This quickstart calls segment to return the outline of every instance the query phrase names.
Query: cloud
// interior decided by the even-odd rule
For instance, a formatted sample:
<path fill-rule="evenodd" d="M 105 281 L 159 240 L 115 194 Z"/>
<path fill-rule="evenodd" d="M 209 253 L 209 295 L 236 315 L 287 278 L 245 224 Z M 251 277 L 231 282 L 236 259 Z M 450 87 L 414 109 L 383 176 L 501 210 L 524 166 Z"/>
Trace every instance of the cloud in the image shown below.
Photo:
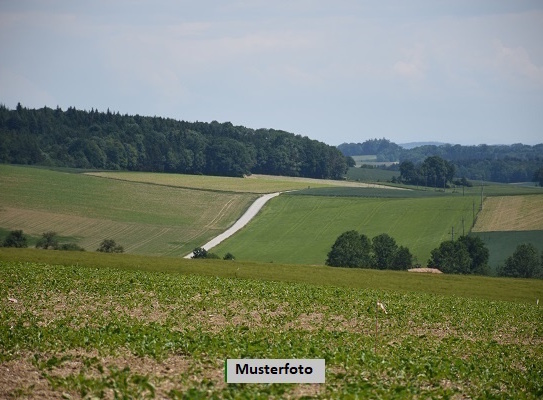
<path fill-rule="evenodd" d="M 19 102 L 26 106 L 33 107 L 40 107 L 47 106 L 52 107 L 58 104 L 55 98 L 45 90 L 28 78 L 20 74 L 9 69 L 0 67 L 0 92 L 2 95 L 1 101 L 6 103 L 7 106 L 14 107 Z"/>
<path fill-rule="evenodd" d="M 539 66 L 534 63 L 528 51 L 523 46 L 513 47 L 506 47 L 500 40 L 495 43 L 497 55 L 497 63 L 502 72 L 513 79 L 527 80 L 529 84 L 540 86 L 543 86 L 543 66 Z"/>

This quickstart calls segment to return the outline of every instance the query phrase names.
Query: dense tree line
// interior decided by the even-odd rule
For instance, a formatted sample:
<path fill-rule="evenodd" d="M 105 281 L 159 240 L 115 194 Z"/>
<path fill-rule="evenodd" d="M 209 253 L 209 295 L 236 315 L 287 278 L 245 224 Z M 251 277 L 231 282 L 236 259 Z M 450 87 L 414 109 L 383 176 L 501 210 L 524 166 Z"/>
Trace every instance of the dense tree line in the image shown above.
<path fill-rule="evenodd" d="M 437 156 L 432 156 L 425 159 L 423 163 L 416 165 L 409 161 L 402 162 L 399 167 L 400 171 L 400 181 L 409 184 L 443 188 L 448 187 L 448 183 L 453 181 L 455 174 L 455 166 L 451 163 Z"/>
<path fill-rule="evenodd" d="M 377 155 L 377 162 L 385 162 L 396 161 L 399 159 L 402 152 L 402 147 L 384 138 L 380 139 L 371 139 L 361 143 L 344 143 L 338 146 L 338 148 L 345 156 L 370 155 Z"/>
<path fill-rule="evenodd" d="M 439 247 L 431 251 L 431 256 L 427 264 L 432 267 L 436 268 L 445 273 L 460 274 L 468 274 L 487 275 L 491 272 L 488 266 L 489 255 L 489 251 L 485 244 L 479 237 L 466 236 L 462 236 L 455 241 L 446 241 L 441 243 Z"/>
<path fill-rule="evenodd" d="M 533 176 L 543 164 L 543 144 L 532 146 L 520 144 L 506 145 L 484 145 L 473 146 L 451 145 L 425 145 L 409 149 L 405 149 L 385 139 L 372 139 L 363 143 L 351 144 L 343 144 L 337 147 L 347 156 L 374 154 L 379 161 L 389 161 L 410 162 L 416 165 L 421 164 L 429 157 L 439 157 L 449 162 L 455 167 L 456 177 L 477 180 L 481 179 L 503 183 L 536 181 L 540 181 Z"/>
<path fill-rule="evenodd" d="M 347 160 L 337 148 L 302 136 L 274 129 L 251 129 L 226 122 L 188 122 L 165 118 L 122 115 L 118 113 L 80 110 L 71 107 L 64 111 L 58 108 L 27 109 L 18 104 L 14 111 L 0 104 L 0 162 L 97 169 L 112 169 L 235 176 L 253 173 L 338 179 L 343 177 L 347 168 Z"/>

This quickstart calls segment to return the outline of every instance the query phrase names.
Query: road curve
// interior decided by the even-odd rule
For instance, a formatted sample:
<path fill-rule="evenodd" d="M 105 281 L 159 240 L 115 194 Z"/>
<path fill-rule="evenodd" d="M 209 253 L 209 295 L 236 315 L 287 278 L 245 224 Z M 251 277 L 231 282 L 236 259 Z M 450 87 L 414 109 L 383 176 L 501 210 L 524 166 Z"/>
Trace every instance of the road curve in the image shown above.
<path fill-rule="evenodd" d="M 277 192 L 264 195 L 255 200 L 251 206 L 247 210 L 233 225 L 224 232 L 217 236 L 207 243 L 202 246 L 205 250 L 209 250 L 231 236 L 246 225 L 251 219 L 255 217 L 262 207 L 271 199 L 281 194 L 283 192 Z M 185 256 L 186 259 L 192 258 L 193 252 Z"/>

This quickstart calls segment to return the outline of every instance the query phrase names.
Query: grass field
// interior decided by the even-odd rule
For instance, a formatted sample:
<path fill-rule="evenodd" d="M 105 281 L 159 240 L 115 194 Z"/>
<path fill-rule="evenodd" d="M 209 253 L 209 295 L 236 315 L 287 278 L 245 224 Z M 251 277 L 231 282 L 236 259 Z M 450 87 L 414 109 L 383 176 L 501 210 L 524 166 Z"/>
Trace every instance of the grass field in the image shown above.
<path fill-rule="evenodd" d="M 393 171 L 389 171 L 377 168 L 358 168 L 350 167 L 347 173 L 347 178 L 352 181 L 371 182 L 386 182 L 392 180 L 393 177 L 399 177 L 399 172 Z"/>
<path fill-rule="evenodd" d="M 532 195 L 528 196 L 504 196 L 490 197 L 485 200 L 483 209 L 480 213 L 473 230 L 475 232 L 506 231 L 524 231 L 543 230 L 543 195 Z"/>
<path fill-rule="evenodd" d="M 324 264 L 326 256 L 337 237 L 343 232 L 353 229 L 372 237 L 382 233 L 387 233 L 396 239 L 399 244 L 408 247 L 421 264 L 425 264 L 432 249 L 438 246 L 440 242 L 451 237 L 451 229 L 453 225 L 457 235 L 462 233 L 462 218 L 464 217 L 466 234 L 471 226 L 473 211 L 473 199 L 468 197 L 455 197 L 451 196 L 422 198 L 365 198 L 283 195 L 269 202 L 261 212 L 260 216 L 237 234 L 212 250 L 220 254 L 230 252 L 241 260 L 281 263 Z"/>
<path fill-rule="evenodd" d="M 161 255 L 183 255 L 225 230 L 236 220 L 257 196 L 253 194 L 195 190 L 106 179 L 80 174 L 58 172 L 42 169 L 0 165 L 0 185 L 2 192 L 0 199 L 0 226 L 5 230 L 20 229 L 34 237 L 51 229 L 90 250 L 95 250 L 104 238 L 113 238 L 129 252 Z"/>
<path fill-rule="evenodd" d="M 543 311 L 534 302 L 530 304 L 370 289 L 355 289 L 292 283 L 161 273 L 119 269 L 12 262 L 0 263 L 0 397 L 47 398 L 228 398 L 373 398 L 518 398 L 535 399 L 543 397 Z M 324 358 L 326 362 L 326 383 L 318 385 L 225 385 L 224 380 L 224 360 L 229 358 Z M 495 279 L 502 291 L 511 291 L 518 282 L 541 289 L 540 281 Z M 387 314 L 375 310 L 377 300 L 385 304 Z M 200 264 L 195 259 L 184 263 Z"/>
<path fill-rule="evenodd" d="M 524 230 L 520 231 L 483 232 L 473 232 L 470 234 L 479 237 L 483 240 L 490 253 L 489 264 L 495 272 L 497 267 L 504 265 L 506 259 L 511 256 L 519 244 L 530 243 L 536 247 L 541 255 L 543 251 L 543 230 L 529 231 Z"/>

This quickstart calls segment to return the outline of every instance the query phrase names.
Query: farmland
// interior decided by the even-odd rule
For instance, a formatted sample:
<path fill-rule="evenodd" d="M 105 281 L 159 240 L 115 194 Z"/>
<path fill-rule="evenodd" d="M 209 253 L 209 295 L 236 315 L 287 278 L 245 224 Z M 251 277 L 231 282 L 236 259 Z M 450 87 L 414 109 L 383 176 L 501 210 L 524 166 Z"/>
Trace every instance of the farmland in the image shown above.
<path fill-rule="evenodd" d="M 503 196 L 491 197 L 485 200 L 484 207 L 478 217 L 477 222 L 474 227 L 474 232 L 507 231 L 518 231 L 543 230 L 543 195 L 532 195 L 530 196 Z"/>
<path fill-rule="evenodd" d="M 506 259 L 513 254 L 517 245 L 524 243 L 532 243 L 541 253 L 543 249 L 543 195 L 519 195 L 517 196 L 497 196 L 485 198 L 484 209 L 480 213 L 473 229 L 472 235 L 480 237 L 484 241 L 490 252 L 489 265 L 494 269 L 504 265 Z"/>
<path fill-rule="evenodd" d="M 228 252 L 235 254 L 239 259 L 278 263 L 324 264 L 327 254 L 335 240 L 343 232 L 353 229 L 372 237 L 386 232 L 397 240 L 398 244 L 408 247 L 421 264 L 425 264 L 432 249 L 438 246 L 440 242 L 451 237 L 452 226 L 458 234 L 462 234 L 462 218 L 464 218 L 465 232 L 469 231 L 473 216 L 473 197 L 454 196 L 385 198 L 335 197 L 326 190 L 328 196 L 315 196 L 283 195 L 271 202 L 261 213 L 259 217 L 236 235 L 222 243 L 212 251 L 222 254 Z M 403 196 L 415 195 L 408 192 Z M 398 190 L 389 192 L 405 192 Z"/>
<path fill-rule="evenodd" d="M 139 172 L 88 172 L 89 175 L 112 179 L 119 180 L 193 189 L 234 192 L 237 193 L 255 193 L 259 194 L 286 191 L 305 189 L 309 186 L 314 187 L 364 187 L 365 184 L 354 182 L 320 179 L 263 175 L 254 174 L 243 178 L 239 178 L 212 176 L 171 174 Z"/>
<path fill-rule="evenodd" d="M 220 233 L 233 223 L 255 198 L 255 194 L 196 190 L 112 180 L 78 174 L 30 168 L 0 165 L 0 184 L 2 191 L 0 198 L 0 226 L 4 229 L 22 229 L 30 235 L 38 236 L 43 232 L 52 230 L 89 250 L 94 250 L 104 238 L 114 238 L 130 252 L 142 254 L 167 255 L 183 255 Z"/>
<path fill-rule="evenodd" d="M 543 394 L 543 313 L 534 300 L 520 303 L 374 289 L 343 288 L 293 283 L 141 271 L 137 270 L 2 261 L 0 265 L 0 397 L 14 396 L 40 398 L 52 397 L 213 398 L 277 398 L 310 396 L 320 398 L 343 398 L 354 395 L 366 398 L 479 398 L 483 397 L 540 398 Z M 324 358 L 326 362 L 326 385 L 228 385 L 224 384 L 223 365 L 226 358 Z M 506 293 L 517 280 L 494 280 Z M 522 280 L 522 284 L 542 292 L 541 281 Z M 386 305 L 387 314 L 375 312 L 377 299 Z M 361 274 L 378 272 L 359 270 Z M 379 328 L 375 335 L 376 316 Z"/>

